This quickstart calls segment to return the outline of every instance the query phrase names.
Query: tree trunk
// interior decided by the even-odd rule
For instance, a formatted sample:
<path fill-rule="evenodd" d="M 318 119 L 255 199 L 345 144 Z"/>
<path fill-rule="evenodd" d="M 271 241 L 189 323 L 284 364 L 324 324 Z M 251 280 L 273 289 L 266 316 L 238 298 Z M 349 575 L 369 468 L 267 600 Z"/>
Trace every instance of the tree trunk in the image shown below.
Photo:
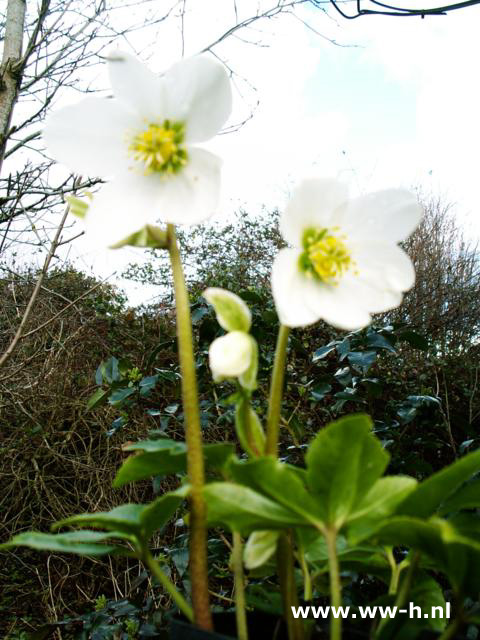
<path fill-rule="evenodd" d="M 26 0 L 8 0 L 3 56 L 0 66 L 0 174 L 3 161 L 13 109 L 17 99 L 21 76 L 20 72 L 22 52 L 22 47 L 26 7 Z"/>

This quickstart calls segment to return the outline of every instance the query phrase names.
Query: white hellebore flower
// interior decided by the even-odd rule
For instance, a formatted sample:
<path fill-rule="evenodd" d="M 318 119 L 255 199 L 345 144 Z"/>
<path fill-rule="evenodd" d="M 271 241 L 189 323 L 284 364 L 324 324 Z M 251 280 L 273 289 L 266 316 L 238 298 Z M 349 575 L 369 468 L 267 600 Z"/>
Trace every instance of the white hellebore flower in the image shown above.
<path fill-rule="evenodd" d="M 60 109 L 47 119 L 43 135 L 49 151 L 60 162 L 79 174 L 112 179 L 96 195 L 88 210 L 85 220 L 88 232 L 95 235 L 104 245 L 111 246 L 159 219 L 172 224 L 200 223 L 214 213 L 219 197 L 221 161 L 217 156 L 197 146 L 216 135 L 229 116 L 231 109 L 231 89 L 226 71 L 219 63 L 204 55 L 188 58 L 174 65 L 162 76 L 156 75 L 130 54 L 115 51 L 107 61 L 114 99 L 87 97 L 77 104 Z"/>
<path fill-rule="evenodd" d="M 254 354 L 254 346 L 253 339 L 246 333 L 242 331 L 232 331 L 214 340 L 211 344 L 209 350 L 209 362 L 214 380 L 217 381 L 227 378 L 233 378 L 242 376 L 250 368 Z"/>
<path fill-rule="evenodd" d="M 399 189 L 384 190 L 349 200 L 346 186 L 336 180 L 312 178 L 303 182 L 296 188 L 290 201 L 280 219 L 280 230 L 285 241 L 294 248 L 281 249 L 274 262 L 272 273 L 272 289 L 276 307 L 281 323 L 291 327 L 307 326 L 321 319 L 334 326 L 346 330 L 359 329 L 369 324 L 373 313 L 383 312 L 398 306 L 402 300 L 402 294 L 413 286 L 415 278 L 414 268 L 408 256 L 397 244 L 412 233 L 420 221 L 423 212 L 411 192 Z"/>

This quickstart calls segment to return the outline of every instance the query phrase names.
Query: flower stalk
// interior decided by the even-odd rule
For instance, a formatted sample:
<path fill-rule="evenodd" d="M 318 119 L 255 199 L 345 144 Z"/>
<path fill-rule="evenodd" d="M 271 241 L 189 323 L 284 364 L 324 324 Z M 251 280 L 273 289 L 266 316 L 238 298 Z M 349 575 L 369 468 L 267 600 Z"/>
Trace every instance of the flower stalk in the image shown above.
<path fill-rule="evenodd" d="M 282 400 L 286 361 L 286 353 L 290 328 L 281 323 L 278 334 L 275 357 L 270 390 L 269 403 L 267 418 L 266 454 L 277 457 L 278 453 L 278 447 L 280 416 Z"/>
<path fill-rule="evenodd" d="M 246 612 L 245 581 L 243 567 L 243 543 L 240 533 L 234 531 L 233 536 L 232 565 L 234 576 L 235 604 L 235 610 L 238 640 L 248 640 L 248 632 Z"/>
<path fill-rule="evenodd" d="M 294 561 L 291 538 L 286 533 L 282 533 L 279 537 L 277 549 L 277 566 L 284 609 L 284 614 L 287 625 L 288 636 L 289 640 L 304 640 L 304 634 L 303 621 L 299 618 L 294 618 L 291 607 L 298 607 L 298 599 L 295 582 L 294 571 Z"/>
<path fill-rule="evenodd" d="M 142 550 L 142 560 L 147 567 L 169 594 L 174 602 L 187 619 L 193 622 L 194 618 L 194 614 L 192 608 L 177 589 L 173 583 L 161 569 L 159 565 L 146 545 Z"/>
<path fill-rule="evenodd" d="M 213 625 L 210 609 L 208 585 L 206 506 L 203 493 L 205 475 L 195 365 L 189 300 L 174 226 L 170 223 L 167 227 L 168 248 L 172 267 L 176 307 L 177 331 L 179 359 L 182 378 L 182 395 L 185 420 L 185 436 L 187 447 L 187 470 L 191 486 L 190 499 L 190 575 L 192 586 L 192 598 L 195 623 L 204 630 L 213 630 Z"/>
<path fill-rule="evenodd" d="M 335 608 L 338 613 L 338 617 L 330 616 L 330 640 L 341 640 L 342 634 L 342 618 L 337 609 L 342 605 L 340 572 L 336 547 L 337 532 L 333 529 L 326 530 L 326 538 L 328 554 L 330 586 L 330 598 L 331 606 Z"/>

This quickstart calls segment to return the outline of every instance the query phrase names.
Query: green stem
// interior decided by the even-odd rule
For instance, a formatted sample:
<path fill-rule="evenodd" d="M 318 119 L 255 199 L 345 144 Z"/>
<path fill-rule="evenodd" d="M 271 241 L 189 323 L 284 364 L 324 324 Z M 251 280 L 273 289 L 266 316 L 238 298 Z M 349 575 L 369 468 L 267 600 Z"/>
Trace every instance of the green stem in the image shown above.
<path fill-rule="evenodd" d="M 297 547 L 298 551 L 297 558 L 301 568 L 303 576 L 304 582 L 304 601 L 309 601 L 313 598 L 312 585 L 312 581 L 310 573 L 306 559 L 304 549 L 302 544 L 297 540 Z"/>
<path fill-rule="evenodd" d="M 394 605 L 397 609 L 401 609 L 407 601 L 411 586 L 414 574 L 420 560 L 420 554 L 415 551 L 408 567 L 408 570 L 405 576 L 401 582 L 397 594 Z M 383 618 L 379 624 L 375 634 L 378 637 L 383 629 L 389 623 L 389 618 Z"/>
<path fill-rule="evenodd" d="M 190 575 L 192 587 L 192 598 L 195 623 L 204 630 L 214 630 L 210 609 L 208 585 L 206 507 L 203 492 L 205 475 L 195 365 L 189 300 L 179 251 L 174 226 L 169 224 L 167 228 L 168 246 L 172 268 L 176 305 L 177 331 L 179 359 L 182 378 L 182 396 L 185 419 L 185 436 L 187 448 L 187 470 L 191 487 L 190 498 L 190 540 L 189 551 Z"/>
<path fill-rule="evenodd" d="M 280 325 L 277 341 L 275 357 L 271 383 L 267 421 L 266 454 L 276 456 L 278 455 L 279 426 L 285 371 L 287 345 L 290 328 L 284 325 Z"/>
<path fill-rule="evenodd" d="M 170 595 L 177 606 L 187 619 L 193 622 L 194 618 L 194 614 L 192 608 L 177 589 L 173 583 L 161 569 L 159 565 L 148 549 L 149 548 L 144 548 L 142 554 L 142 560 L 151 572 Z"/>
<path fill-rule="evenodd" d="M 298 607 L 298 599 L 295 582 L 294 573 L 293 555 L 291 539 L 286 533 L 282 533 L 279 537 L 277 549 L 277 565 L 284 610 L 284 614 L 286 621 L 289 640 L 303 640 L 304 636 L 304 632 L 302 620 L 293 616 L 291 607 Z"/>
<path fill-rule="evenodd" d="M 248 633 L 246 612 L 245 583 L 243 567 L 243 545 L 240 533 L 234 532 L 233 537 L 232 561 L 234 576 L 235 608 L 238 640 L 248 640 Z"/>
<path fill-rule="evenodd" d="M 401 571 L 400 565 L 397 565 L 396 561 L 394 556 L 392 547 L 386 547 L 385 551 L 389 563 L 391 568 L 391 576 L 388 593 L 390 595 L 395 595 L 397 592 L 399 579 Z"/>
<path fill-rule="evenodd" d="M 331 612 L 330 616 L 330 640 L 341 640 L 342 634 L 342 618 L 337 608 L 342 607 L 341 585 L 340 572 L 337 554 L 336 543 L 337 533 L 335 529 L 328 529 L 325 533 L 328 553 L 330 586 L 330 599 L 331 607 L 335 607 L 339 616 L 335 618 Z"/>
<path fill-rule="evenodd" d="M 438 639 L 439 640 L 450 640 L 455 637 L 456 634 L 462 626 L 463 622 L 460 618 L 455 618 L 452 623 L 446 628 Z"/>

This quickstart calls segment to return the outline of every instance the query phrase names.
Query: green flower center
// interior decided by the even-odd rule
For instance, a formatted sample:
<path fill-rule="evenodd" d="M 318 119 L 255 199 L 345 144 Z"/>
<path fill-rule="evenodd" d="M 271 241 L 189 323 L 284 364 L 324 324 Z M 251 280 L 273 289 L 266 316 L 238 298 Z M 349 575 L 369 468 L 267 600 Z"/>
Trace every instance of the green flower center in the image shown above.
<path fill-rule="evenodd" d="M 185 134 L 185 126 L 181 123 L 172 123 L 166 119 L 162 125 L 149 124 L 146 129 L 134 137 L 129 147 L 134 159 L 143 165 L 145 174 L 158 173 L 163 173 L 167 174 L 176 173 L 185 166 L 188 160 L 187 152 L 183 145 Z"/>
<path fill-rule="evenodd" d="M 342 275 L 354 265 L 350 252 L 345 243 L 345 236 L 338 235 L 338 228 L 329 229 L 325 228 L 321 229 L 311 228 L 304 232 L 302 243 L 304 250 L 300 257 L 299 262 L 300 269 L 308 275 L 317 279 L 327 284 L 337 284 Z"/>

